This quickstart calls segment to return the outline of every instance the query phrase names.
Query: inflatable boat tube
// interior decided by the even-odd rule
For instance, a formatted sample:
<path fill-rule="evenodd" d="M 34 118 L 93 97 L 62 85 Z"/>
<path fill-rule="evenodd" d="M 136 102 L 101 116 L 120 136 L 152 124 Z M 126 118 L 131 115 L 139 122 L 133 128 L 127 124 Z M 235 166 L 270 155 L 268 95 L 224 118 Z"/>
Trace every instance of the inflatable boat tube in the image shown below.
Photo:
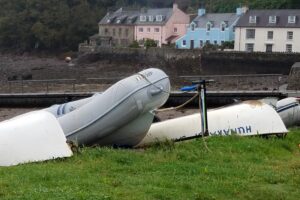
<path fill-rule="evenodd" d="M 160 107 L 167 101 L 170 91 L 170 83 L 169 78 L 162 70 L 151 68 L 133 75 L 118 82 L 109 88 L 103 93 L 84 100 L 69 103 L 62 105 L 57 105 L 46 110 L 52 113 L 56 116 L 68 140 L 74 141 L 80 145 L 107 144 L 121 146 L 133 146 L 139 143 L 146 133 L 151 125 L 154 116 L 151 112 Z M 135 126 L 139 126 L 139 129 L 135 128 L 134 131 L 124 131 Z"/>

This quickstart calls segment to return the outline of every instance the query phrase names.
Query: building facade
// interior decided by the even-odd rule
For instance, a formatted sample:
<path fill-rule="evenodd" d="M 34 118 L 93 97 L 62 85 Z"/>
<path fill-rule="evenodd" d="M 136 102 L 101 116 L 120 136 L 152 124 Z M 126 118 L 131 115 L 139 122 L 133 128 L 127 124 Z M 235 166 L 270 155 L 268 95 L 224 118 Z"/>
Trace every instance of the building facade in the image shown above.
<path fill-rule="evenodd" d="M 300 52 L 300 10 L 251 10 L 241 17 L 236 26 L 235 35 L 235 51 L 258 52 Z"/>
<path fill-rule="evenodd" d="M 186 33 L 187 25 L 189 24 L 190 20 L 189 16 L 182 11 L 178 8 L 177 4 L 173 4 L 173 8 L 151 9 L 146 10 L 143 12 L 141 12 L 135 26 L 135 40 L 142 42 L 146 39 L 151 39 L 156 41 L 159 47 L 165 44 L 169 44 L 174 43 L 176 39 L 180 37 Z"/>
<path fill-rule="evenodd" d="M 234 36 L 234 27 L 242 14 L 247 11 L 247 8 L 237 8 L 236 13 L 210 13 L 206 14 L 206 9 L 198 9 L 198 15 L 190 24 L 188 28 L 187 33 L 176 41 L 176 47 L 181 49 L 185 49 L 202 48 L 207 43 L 216 45 L 220 45 L 226 41 L 233 41 L 235 37 Z"/>
<path fill-rule="evenodd" d="M 151 9 L 131 10 L 121 8 L 116 11 L 111 13 L 107 13 L 105 17 L 99 22 L 99 33 L 95 35 L 90 38 L 90 44 L 94 44 L 102 46 L 128 46 L 134 42 L 132 41 L 137 41 L 142 44 L 147 39 L 151 39 L 156 41 L 159 47 L 160 45 L 174 43 L 176 39 L 180 37 L 186 33 L 187 26 L 189 23 L 189 16 L 182 11 L 178 7 L 175 3 L 172 8 Z"/>
<path fill-rule="evenodd" d="M 103 43 L 105 43 L 105 46 L 128 46 L 134 41 L 135 37 L 134 38 L 135 30 L 135 24 L 137 20 L 139 15 L 139 11 L 135 10 L 126 10 L 122 8 L 120 8 L 120 9 L 112 13 L 107 13 L 105 17 L 99 22 L 99 30 L 98 37 L 95 37 L 97 41 L 98 45 L 103 46 Z"/>

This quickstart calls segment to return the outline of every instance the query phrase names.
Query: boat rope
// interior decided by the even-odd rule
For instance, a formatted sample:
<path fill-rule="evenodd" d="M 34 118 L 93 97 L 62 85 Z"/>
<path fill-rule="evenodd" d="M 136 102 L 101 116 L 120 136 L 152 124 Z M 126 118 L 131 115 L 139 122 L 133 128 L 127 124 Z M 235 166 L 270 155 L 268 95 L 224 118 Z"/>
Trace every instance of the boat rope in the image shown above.
<path fill-rule="evenodd" d="M 178 106 L 174 107 L 167 108 L 155 110 L 155 112 L 163 112 L 167 111 L 178 110 L 184 107 L 191 102 L 196 98 L 199 96 L 199 92 L 197 92 L 193 97 L 184 103 Z"/>

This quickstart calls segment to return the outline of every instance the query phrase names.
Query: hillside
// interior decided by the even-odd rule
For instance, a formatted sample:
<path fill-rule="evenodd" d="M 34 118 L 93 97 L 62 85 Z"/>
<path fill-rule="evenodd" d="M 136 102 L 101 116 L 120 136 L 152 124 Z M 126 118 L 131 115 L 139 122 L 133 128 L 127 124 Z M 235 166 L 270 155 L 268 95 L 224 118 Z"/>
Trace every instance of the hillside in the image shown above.
<path fill-rule="evenodd" d="M 49 0 L 45 1 L 35 0 L 0 0 L 0 51 L 12 50 L 18 52 L 38 51 L 63 52 L 71 50 L 76 51 L 79 44 L 97 32 L 97 24 L 100 20 L 108 11 L 123 7 L 135 8 L 148 7 L 171 7 L 174 0 L 78 0 Z M 192 14 L 196 13 L 199 7 L 205 7 L 208 12 L 235 12 L 236 7 L 243 5 L 248 5 L 250 9 L 275 8 L 294 8 L 292 9 L 300 8 L 300 2 L 295 0 L 254 0 L 250 1 L 246 0 L 175 0 L 181 9 Z"/>

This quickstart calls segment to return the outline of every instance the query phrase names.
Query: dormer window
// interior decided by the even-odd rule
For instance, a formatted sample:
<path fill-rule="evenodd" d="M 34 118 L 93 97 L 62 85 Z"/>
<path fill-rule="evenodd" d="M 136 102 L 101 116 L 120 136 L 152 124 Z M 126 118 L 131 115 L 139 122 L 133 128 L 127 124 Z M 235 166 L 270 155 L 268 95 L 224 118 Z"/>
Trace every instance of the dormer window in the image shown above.
<path fill-rule="evenodd" d="M 220 26 L 222 32 L 226 30 L 225 29 L 227 28 L 227 23 L 226 22 L 222 22 L 221 24 L 221 28 Z"/>
<path fill-rule="evenodd" d="M 115 22 L 118 24 L 122 21 L 119 19 Z"/>
<path fill-rule="evenodd" d="M 140 21 L 142 22 L 146 22 L 146 16 L 142 15 L 141 17 L 140 15 Z"/>
<path fill-rule="evenodd" d="M 292 24 L 296 23 L 296 16 L 288 16 L 288 23 Z"/>
<path fill-rule="evenodd" d="M 277 16 L 269 16 L 269 23 L 271 24 L 275 24 L 277 21 Z"/>
<path fill-rule="evenodd" d="M 107 19 L 107 23 L 110 23 L 112 21 L 109 19 Z"/>
<path fill-rule="evenodd" d="M 257 17 L 255 16 L 250 16 L 249 19 L 249 23 L 253 23 L 252 24 L 254 23 L 254 25 L 257 21 Z"/>
<path fill-rule="evenodd" d="M 210 22 L 209 21 L 206 25 L 206 30 L 209 31 L 210 31 L 212 27 L 212 23 Z"/>
<path fill-rule="evenodd" d="M 148 18 L 150 22 L 153 22 L 154 18 L 153 16 L 149 16 Z"/>
<path fill-rule="evenodd" d="M 194 31 L 195 29 L 195 24 L 193 22 L 191 25 L 191 31 Z"/>
<path fill-rule="evenodd" d="M 156 17 L 156 21 L 161 22 L 163 18 L 162 15 L 157 15 Z"/>

